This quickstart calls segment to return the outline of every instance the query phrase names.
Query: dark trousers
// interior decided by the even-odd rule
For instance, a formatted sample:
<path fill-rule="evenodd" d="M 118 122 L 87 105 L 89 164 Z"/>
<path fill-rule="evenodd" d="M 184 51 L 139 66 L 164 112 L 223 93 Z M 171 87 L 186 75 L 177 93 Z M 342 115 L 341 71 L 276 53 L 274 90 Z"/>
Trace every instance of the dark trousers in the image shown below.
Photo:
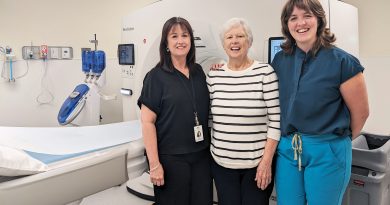
<path fill-rule="evenodd" d="M 218 205 L 269 205 L 269 199 L 272 193 L 273 187 L 273 179 L 269 186 L 264 191 L 258 188 L 255 180 L 257 167 L 249 169 L 231 169 L 223 167 L 219 165 L 212 159 L 212 172 L 214 179 L 217 191 L 218 199 Z"/>
<path fill-rule="evenodd" d="M 156 201 L 156 205 L 212 205 L 212 182 L 210 166 L 211 158 L 210 151 L 207 149 L 195 153 L 175 155 L 159 155 L 160 161 L 164 169 L 164 174 L 165 186 L 154 186 L 154 190 Z"/>

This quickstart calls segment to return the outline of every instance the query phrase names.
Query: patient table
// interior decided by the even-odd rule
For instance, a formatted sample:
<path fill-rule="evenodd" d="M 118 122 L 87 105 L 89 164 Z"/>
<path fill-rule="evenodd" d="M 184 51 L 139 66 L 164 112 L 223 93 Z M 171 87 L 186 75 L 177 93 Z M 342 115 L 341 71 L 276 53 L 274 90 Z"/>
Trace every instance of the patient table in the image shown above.
<path fill-rule="evenodd" d="M 130 178 L 141 175 L 146 168 L 146 161 L 144 155 L 144 149 L 139 121 L 134 121 L 105 125 L 82 127 L 34 128 L 6 127 L 0 127 L 0 144 L 5 144 L 25 151 L 35 158 L 46 163 L 49 171 L 29 176 L 0 179 L 0 199 L 0 205 L 47 205 L 66 204 L 83 198 L 106 189 L 123 184 Z M 55 161 L 46 156 L 55 156 Z"/>

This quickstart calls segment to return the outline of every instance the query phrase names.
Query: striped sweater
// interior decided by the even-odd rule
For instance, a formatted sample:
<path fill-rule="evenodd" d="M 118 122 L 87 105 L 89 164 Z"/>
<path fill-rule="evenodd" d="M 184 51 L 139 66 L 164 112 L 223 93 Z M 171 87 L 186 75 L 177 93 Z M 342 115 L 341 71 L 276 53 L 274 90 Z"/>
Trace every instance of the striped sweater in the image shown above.
<path fill-rule="evenodd" d="M 241 71 L 232 71 L 225 65 L 221 69 L 209 72 L 207 78 L 207 82 L 210 94 L 211 108 L 209 124 L 212 136 L 211 141 L 211 153 L 215 161 L 220 165 L 227 168 L 238 169 L 252 168 L 257 166 L 262 156 L 267 138 L 279 140 L 280 136 L 280 112 L 279 103 L 278 80 L 276 74 L 270 65 L 261 63 L 255 61 L 250 67 Z"/>

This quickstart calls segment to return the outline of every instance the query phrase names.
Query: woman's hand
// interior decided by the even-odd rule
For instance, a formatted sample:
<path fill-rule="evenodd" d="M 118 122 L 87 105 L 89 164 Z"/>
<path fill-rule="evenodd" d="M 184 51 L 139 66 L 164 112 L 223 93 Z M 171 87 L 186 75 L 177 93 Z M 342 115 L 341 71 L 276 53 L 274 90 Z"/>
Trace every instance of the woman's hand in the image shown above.
<path fill-rule="evenodd" d="M 218 64 L 212 64 L 210 70 L 217 70 L 221 68 L 224 64 L 222 63 Z"/>
<path fill-rule="evenodd" d="M 162 166 L 159 162 L 155 167 L 151 167 L 150 174 L 150 179 L 153 185 L 158 186 L 163 186 L 164 184 L 164 171 Z"/>
<path fill-rule="evenodd" d="M 264 191 L 271 182 L 272 178 L 272 169 L 271 164 L 272 166 L 272 161 L 268 162 L 267 161 L 262 159 L 259 164 L 257 168 L 256 176 L 255 181 L 257 181 L 257 186 Z"/>

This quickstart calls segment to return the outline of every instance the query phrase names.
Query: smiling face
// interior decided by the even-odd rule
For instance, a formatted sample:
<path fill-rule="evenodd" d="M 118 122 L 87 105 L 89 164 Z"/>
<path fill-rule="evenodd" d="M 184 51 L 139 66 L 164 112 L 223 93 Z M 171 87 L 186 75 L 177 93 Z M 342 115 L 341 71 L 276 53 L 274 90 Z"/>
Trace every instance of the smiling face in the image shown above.
<path fill-rule="evenodd" d="M 306 11 L 305 10 L 294 7 L 293 11 L 291 15 L 288 20 L 288 28 L 291 35 L 293 37 L 297 44 L 297 46 L 306 52 L 310 50 L 313 46 L 317 38 L 316 33 L 317 33 L 318 21 L 316 16 L 314 16 L 312 12 Z"/>
<path fill-rule="evenodd" d="M 189 32 L 186 30 L 184 26 L 183 27 L 178 24 L 172 27 L 168 34 L 167 39 L 168 47 L 170 54 L 171 52 L 171 57 L 177 58 L 181 58 L 182 57 L 186 58 L 187 54 L 188 54 L 191 47 L 191 40 Z"/>
<path fill-rule="evenodd" d="M 244 28 L 241 26 L 235 26 L 226 32 L 224 36 L 223 42 L 223 46 L 226 53 L 229 57 L 231 59 L 246 59 L 248 52 L 248 51 L 250 47 L 247 34 L 245 32 Z"/>

